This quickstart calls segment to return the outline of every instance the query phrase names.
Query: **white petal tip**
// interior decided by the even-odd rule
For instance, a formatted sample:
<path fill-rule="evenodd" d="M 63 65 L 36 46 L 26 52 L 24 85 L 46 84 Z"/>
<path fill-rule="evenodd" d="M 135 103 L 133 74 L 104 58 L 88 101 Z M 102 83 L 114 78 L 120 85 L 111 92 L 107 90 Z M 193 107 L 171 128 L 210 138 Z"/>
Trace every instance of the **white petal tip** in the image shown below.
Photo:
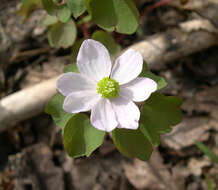
<path fill-rule="evenodd" d="M 119 82 L 120 85 L 126 84 L 134 79 L 141 73 L 143 66 L 143 58 L 141 54 L 136 50 L 132 49 L 128 49 L 128 50 L 124 52 L 121 56 L 117 58 L 114 65 L 111 73 L 111 77 Z"/>
<path fill-rule="evenodd" d="M 138 123 L 133 125 L 123 126 L 120 125 L 116 128 L 126 129 L 133 130 L 137 130 L 139 126 L 138 122 L 136 119 L 135 122 Z"/>
<path fill-rule="evenodd" d="M 66 96 L 72 91 L 65 90 L 65 89 L 67 85 L 67 83 L 65 81 L 70 77 L 68 76 L 72 74 L 72 72 L 67 72 L 69 73 L 64 73 L 59 76 L 56 81 L 56 88 L 62 95 Z"/>
<path fill-rule="evenodd" d="M 109 132 L 113 131 L 116 127 L 116 126 L 115 124 L 112 128 L 111 126 L 108 128 L 107 128 L 99 123 L 91 122 L 93 126 L 94 127 L 99 130 L 107 132 Z"/>
<path fill-rule="evenodd" d="M 112 106 L 109 100 L 105 99 L 101 99 L 98 103 L 98 104 L 95 105 L 91 111 L 91 122 L 93 126 L 99 130 L 106 131 L 106 132 L 110 132 L 114 129 L 115 129 L 118 124 L 116 118 L 115 114 L 112 108 Z"/>

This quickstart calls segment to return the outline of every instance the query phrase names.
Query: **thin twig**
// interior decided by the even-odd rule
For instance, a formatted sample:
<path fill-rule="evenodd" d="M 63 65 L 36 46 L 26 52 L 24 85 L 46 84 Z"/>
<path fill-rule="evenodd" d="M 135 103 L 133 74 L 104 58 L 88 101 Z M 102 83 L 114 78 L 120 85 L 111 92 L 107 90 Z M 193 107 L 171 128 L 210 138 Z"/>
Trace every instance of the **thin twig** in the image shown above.
<path fill-rule="evenodd" d="M 205 20 L 200 20 L 198 19 L 196 23 L 196 20 L 180 23 L 179 28 L 175 28 L 164 33 L 158 34 L 148 37 L 144 40 L 133 45 L 129 47 L 138 50 L 142 54 L 143 58 L 147 61 L 149 68 L 159 70 L 164 68 L 166 62 L 171 62 L 179 58 L 205 49 L 218 44 L 217 35 L 212 32 L 203 30 L 200 29 L 205 25 Z M 43 112 L 46 104 L 52 95 L 56 92 L 55 85 L 56 77 L 48 81 L 44 82 L 32 87 L 27 89 L 22 90 L 4 98 L 0 102 L 0 131 L 3 131 L 7 129 L 15 123 L 31 117 Z M 200 27 L 195 27 L 197 23 Z M 190 28 L 194 26 L 193 30 Z M 199 31 L 195 29 L 200 28 Z M 189 30 L 187 31 L 187 27 Z"/>
<path fill-rule="evenodd" d="M 84 23 L 80 25 L 80 28 L 82 32 L 84 37 L 86 38 L 90 38 L 90 35 L 88 30 L 86 26 L 86 23 Z M 82 20 L 82 16 L 80 16 L 80 20 Z"/>
<path fill-rule="evenodd" d="M 50 48 L 39 48 L 37 49 L 24 51 L 22 52 L 18 52 L 14 54 L 10 60 L 10 62 L 16 62 L 26 60 L 28 58 L 32 57 L 45 53 L 49 52 Z"/>

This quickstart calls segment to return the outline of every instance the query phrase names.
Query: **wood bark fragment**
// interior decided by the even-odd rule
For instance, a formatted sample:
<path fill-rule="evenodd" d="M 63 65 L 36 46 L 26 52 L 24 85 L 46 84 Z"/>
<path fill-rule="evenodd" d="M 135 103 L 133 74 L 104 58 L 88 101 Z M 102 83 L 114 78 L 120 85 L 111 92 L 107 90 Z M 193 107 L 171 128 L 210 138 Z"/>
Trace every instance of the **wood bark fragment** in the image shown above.
<path fill-rule="evenodd" d="M 181 150 L 190 146 L 193 145 L 196 140 L 200 141 L 204 141 L 208 139 L 209 137 L 209 133 L 208 131 L 213 128 L 213 124 L 216 122 L 211 119 L 207 117 L 201 116 L 196 117 L 198 116 L 190 118 L 186 117 L 183 118 L 183 122 L 182 122 L 176 126 L 170 134 L 165 134 L 161 136 L 161 140 L 162 144 L 174 150 L 181 151 Z"/>
<path fill-rule="evenodd" d="M 179 184 L 174 180 L 172 180 L 174 176 L 170 173 L 166 166 L 166 165 L 163 164 L 163 160 L 160 154 L 156 149 L 152 154 L 150 160 L 146 162 L 140 161 L 142 160 L 135 159 L 134 158 L 132 162 L 127 161 L 123 161 L 122 163 L 124 170 L 124 172 L 126 176 L 129 181 L 136 189 L 141 189 L 139 190 L 150 188 L 148 189 L 155 190 L 153 189 L 163 190 L 168 189 L 166 190 L 184 189 L 183 184 Z"/>
<path fill-rule="evenodd" d="M 205 20 L 198 20 L 197 23 L 194 19 L 193 31 L 191 28 L 192 24 L 190 21 L 180 24 L 179 28 L 172 29 L 165 32 L 166 33 L 157 34 L 147 38 L 144 40 L 129 47 L 137 50 L 142 53 L 143 57 L 147 62 L 150 68 L 154 70 L 158 70 L 164 68 L 165 63 L 173 61 L 181 57 L 203 50 L 212 46 L 218 44 L 217 35 L 212 31 L 205 30 L 204 23 L 205 25 Z M 56 77 L 48 81 L 39 84 L 30 88 L 22 90 L 2 99 L 0 102 L 0 132 L 6 130 L 10 126 L 15 123 L 31 117 L 40 113 L 44 111 L 45 104 L 56 91 L 55 87 L 55 83 Z M 183 30 L 187 27 L 190 28 L 187 30 Z"/>
<path fill-rule="evenodd" d="M 197 52 L 201 51 L 217 44 L 218 44 L 218 38 L 214 28 L 205 21 L 205 19 L 200 19 L 198 20 L 188 21 L 180 24 L 178 28 L 173 29 L 161 34 L 157 34 L 131 46 L 131 48 L 135 49 L 142 53 L 143 57 L 149 65 L 149 69 L 158 70 L 165 68 L 165 63 L 171 62 L 177 59 L 191 54 Z M 211 28 L 207 28 L 208 25 Z"/>
<path fill-rule="evenodd" d="M 49 80 L 38 84 L 34 86 L 20 91 L 8 96 L 4 98 L 0 101 L 0 132 L 5 130 L 8 126 L 11 126 L 17 122 L 18 122 L 36 115 L 40 113 L 44 110 L 45 105 L 47 102 L 52 96 L 56 91 L 55 85 L 56 77 L 54 78 Z"/>

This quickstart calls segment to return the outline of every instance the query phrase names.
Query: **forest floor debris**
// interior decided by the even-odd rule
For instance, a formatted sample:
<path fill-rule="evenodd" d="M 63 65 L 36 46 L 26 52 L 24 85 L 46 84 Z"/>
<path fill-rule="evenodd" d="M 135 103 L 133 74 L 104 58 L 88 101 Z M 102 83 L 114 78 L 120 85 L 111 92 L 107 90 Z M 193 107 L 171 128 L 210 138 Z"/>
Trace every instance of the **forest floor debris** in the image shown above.
<path fill-rule="evenodd" d="M 205 173 L 209 176 L 218 189 L 218 168 L 195 147 L 194 141 L 199 140 L 207 144 L 218 156 L 218 103 L 217 99 L 218 89 L 218 57 L 217 34 L 213 35 L 217 31 L 216 19 L 211 22 L 211 15 L 216 18 L 217 12 L 208 12 L 208 4 L 217 2 L 217 0 L 191 0 L 183 7 L 171 3 L 167 6 L 156 9 L 151 12 L 141 20 L 142 35 L 137 34 L 120 42 L 124 48 L 149 36 L 177 28 L 190 34 L 192 42 L 203 35 L 208 39 L 204 47 L 205 50 L 199 49 L 200 52 L 191 55 L 184 53 L 192 50 L 183 46 L 190 38 L 182 39 L 183 44 L 178 48 L 175 43 L 170 50 L 165 52 L 164 59 L 158 53 L 146 58 L 150 63 L 155 56 L 159 56 L 154 64 L 150 66 L 154 72 L 163 75 L 169 82 L 169 86 L 162 91 L 168 95 L 179 95 L 183 100 L 183 122 L 174 128 L 171 134 L 161 137 L 161 146 L 155 150 L 149 162 L 144 162 L 134 159 L 128 159 L 122 156 L 114 148 L 111 139 L 107 137 L 103 146 L 94 153 L 90 158 L 72 159 L 68 157 L 63 147 L 61 133 L 48 116 L 44 114 L 16 123 L 12 129 L 0 133 L 0 190 L 28 189 L 37 190 L 41 187 L 45 189 L 82 190 L 90 189 L 99 190 L 135 190 L 139 189 L 152 190 L 170 189 L 175 190 L 206 190 Z M 46 80 L 61 73 L 64 67 L 69 61 L 70 50 L 51 50 L 47 51 L 48 45 L 45 28 L 37 24 L 44 15 L 43 10 L 34 15 L 22 26 L 15 14 L 16 3 L 5 9 L 9 12 L 1 17 L 3 28 L 11 41 L 2 55 L 0 51 L 0 67 L 3 72 L 0 77 L 0 98 L 20 90 Z M 187 27 L 193 19 L 204 19 L 206 28 L 198 24 L 193 27 Z M 19 58 L 17 55 L 21 55 L 25 52 L 40 50 L 44 51 Z M 180 58 L 170 53 L 177 48 Z M 201 8 L 207 6 L 207 10 L 201 17 Z M 172 35 L 168 35 L 168 40 L 174 42 Z M 10 15 L 10 19 L 6 19 L 5 15 Z M 187 25 L 180 25 L 186 21 Z M 4 43 L 0 38 L 0 44 Z M 143 51 L 149 51 L 146 47 Z M 166 63 L 171 59 L 173 61 Z M 192 35 L 197 31 L 196 35 Z"/>

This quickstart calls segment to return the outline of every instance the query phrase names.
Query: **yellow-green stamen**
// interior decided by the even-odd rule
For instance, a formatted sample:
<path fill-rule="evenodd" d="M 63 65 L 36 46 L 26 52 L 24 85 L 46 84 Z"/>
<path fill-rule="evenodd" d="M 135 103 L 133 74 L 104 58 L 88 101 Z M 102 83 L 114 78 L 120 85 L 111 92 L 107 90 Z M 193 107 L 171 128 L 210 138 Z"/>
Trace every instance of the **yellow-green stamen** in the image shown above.
<path fill-rule="evenodd" d="M 97 87 L 97 92 L 102 95 L 103 98 L 114 98 L 118 97 L 120 89 L 119 87 L 119 83 L 113 79 L 110 79 L 109 77 L 105 77 L 100 81 L 98 82 Z"/>

